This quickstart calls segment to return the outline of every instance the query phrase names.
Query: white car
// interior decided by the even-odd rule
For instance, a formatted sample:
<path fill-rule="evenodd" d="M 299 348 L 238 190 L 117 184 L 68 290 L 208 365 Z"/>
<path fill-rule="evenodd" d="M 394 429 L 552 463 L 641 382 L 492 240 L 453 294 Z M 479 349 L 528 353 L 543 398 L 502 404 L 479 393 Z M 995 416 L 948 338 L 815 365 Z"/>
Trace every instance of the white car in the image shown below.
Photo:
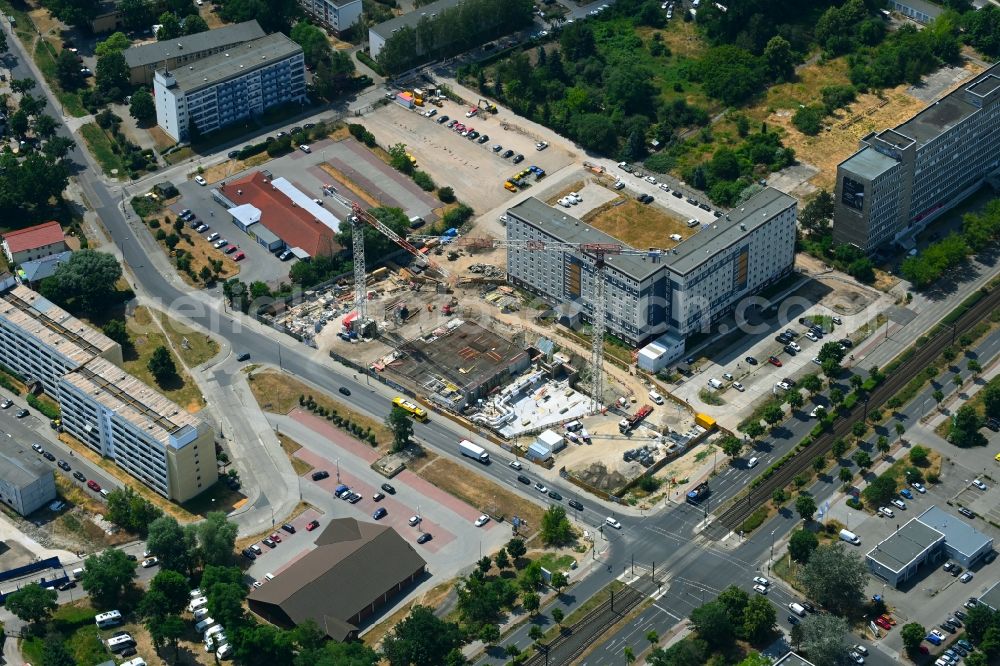
<path fill-rule="evenodd" d="M 815 364 L 818 365 L 822 365 L 822 360 L 818 357 L 814 357 L 810 360 Z"/>
<path fill-rule="evenodd" d="M 972 481 L 972 485 L 983 491 L 987 490 L 987 486 L 979 479 L 977 478 Z"/>
<path fill-rule="evenodd" d="M 768 588 L 763 585 L 758 584 L 753 586 L 753 590 L 760 594 L 765 595 L 767 594 L 768 590 Z"/>
<path fill-rule="evenodd" d="M 813 418 L 820 418 L 825 415 L 826 411 L 825 407 L 821 406 L 816 406 L 811 411 L 809 415 Z"/>
<path fill-rule="evenodd" d="M 648 182 L 652 184 L 656 184 L 657 183 L 656 179 L 652 176 L 650 175 L 645 177 L 646 182 Z"/>
<path fill-rule="evenodd" d="M 220 234 L 217 232 L 213 232 L 213 233 L 209 235 L 206 239 L 207 241 L 212 242 L 219 238 Z"/>
<path fill-rule="evenodd" d="M 534 486 L 537 491 L 543 494 L 548 494 L 548 490 L 546 486 L 538 481 Z"/>
<path fill-rule="evenodd" d="M 474 523 L 476 527 L 480 527 L 486 524 L 490 520 L 489 516 L 484 514 L 479 516 Z"/>
<path fill-rule="evenodd" d="M 819 338 L 814 335 L 811 331 L 810 331 L 805 334 L 805 335 L 809 340 L 814 341 L 814 342 L 819 340 Z"/>
<path fill-rule="evenodd" d="M 616 529 L 621 529 L 622 527 L 621 523 L 618 520 L 611 517 L 607 517 L 605 523 L 607 525 Z"/>
<path fill-rule="evenodd" d="M 967 571 L 958 579 L 963 583 L 967 583 L 973 579 L 973 573 L 968 571 Z"/>
<path fill-rule="evenodd" d="M 410 526 L 415 526 L 421 522 L 422 520 L 421 516 L 417 515 L 414 515 L 410 517 L 408 522 Z"/>
<path fill-rule="evenodd" d="M 926 488 L 920 483 L 915 481 L 910 484 L 910 485 L 921 494 L 926 494 Z"/>
<path fill-rule="evenodd" d="M 801 347 L 795 342 L 793 341 L 788 343 L 789 347 L 790 347 L 797 352 L 801 352 Z"/>
<path fill-rule="evenodd" d="M 227 245 L 228 245 L 228 240 L 224 239 L 219 239 L 219 240 L 212 244 L 217 249 L 219 249 Z"/>
<path fill-rule="evenodd" d="M 570 208 L 571 204 L 567 197 L 558 200 L 558 204 L 566 208 Z"/>
<path fill-rule="evenodd" d="M 567 198 L 571 200 L 575 204 L 581 203 L 583 200 L 581 196 L 576 192 L 570 192 Z"/>
<path fill-rule="evenodd" d="M 680 242 L 682 240 L 682 236 L 678 234 L 671 234 L 669 237 L 672 241 L 676 242 Z"/>
<path fill-rule="evenodd" d="M 753 578 L 754 583 L 765 586 L 769 586 L 769 581 L 766 577 L 757 576 Z"/>
<path fill-rule="evenodd" d="M 879 513 L 887 517 L 892 518 L 894 517 L 894 512 L 887 507 L 882 506 L 878 510 Z"/>
<path fill-rule="evenodd" d="M 664 183 L 659 183 L 658 187 L 665 192 L 669 192 L 670 190 L 668 186 Z"/>
<path fill-rule="evenodd" d="M 549 144 L 545 141 L 541 141 L 536 143 L 536 150 L 541 151 L 547 148 Z M 544 31 L 542 31 L 541 36 L 545 36 L 547 33 Z"/>
<path fill-rule="evenodd" d="M 905 503 L 901 500 L 897 498 L 891 499 L 891 503 L 898 508 L 903 510 L 907 509 Z"/>
<path fill-rule="evenodd" d="M 775 384 L 775 387 L 781 390 L 787 391 L 792 387 L 786 383 L 787 382 L 782 381 Z"/>
<path fill-rule="evenodd" d="M 857 664 L 864 664 L 864 657 L 854 650 L 851 650 L 849 653 L 850 658 Z"/>
<path fill-rule="evenodd" d="M 868 650 L 864 645 L 858 644 L 853 646 L 853 650 L 864 656 L 868 656 Z M 841 322 L 835 322 L 839 324 Z"/>
<path fill-rule="evenodd" d="M 739 382 L 735 380 L 732 384 L 732 387 L 738 391 L 742 392 L 745 391 L 745 387 Z"/>
<path fill-rule="evenodd" d="M 522 463 L 516 460 L 512 460 L 509 464 L 509 467 L 516 470 L 521 470 L 522 468 Z"/>
<path fill-rule="evenodd" d="M 158 559 L 155 557 L 149 557 L 141 562 L 141 566 L 144 568 L 150 568 L 158 564 Z"/>
<path fill-rule="evenodd" d="M 202 186 L 206 186 L 207 182 L 201 175 L 197 175 L 194 179 L 196 183 L 197 183 Z"/>

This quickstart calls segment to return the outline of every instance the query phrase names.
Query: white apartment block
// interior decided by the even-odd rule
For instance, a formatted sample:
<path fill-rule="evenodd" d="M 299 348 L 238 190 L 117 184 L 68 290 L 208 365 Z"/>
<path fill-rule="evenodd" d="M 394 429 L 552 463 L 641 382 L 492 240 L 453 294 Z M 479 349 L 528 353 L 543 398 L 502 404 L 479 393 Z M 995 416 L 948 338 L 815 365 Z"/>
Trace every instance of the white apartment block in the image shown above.
<path fill-rule="evenodd" d="M 0 502 L 9 506 L 22 516 L 26 516 L 39 509 L 57 498 L 53 468 L 49 466 L 31 449 L 29 444 L 4 436 L 0 441 Z"/>
<path fill-rule="evenodd" d="M 82 322 L 29 288 L 17 285 L 0 295 L 0 361 L 30 382 L 38 381 L 46 393 L 53 397 L 57 396 L 57 383 L 61 376 L 82 366 L 95 358 L 102 357 L 119 364 L 123 362 L 121 346 L 97 330 Z"/>
<path fill-rule="evenodd" d="M 64 429 L 100 455 L 113 459 L 117 465 L 166 498 L 181 503 L 195 496 L 216 482 L 218 474 L 212 429 L 181 407 L 115 365 L 103 359 L 96 359 L 61 378 L 58 388 Z"/>
<path fill-rule="evenodd" d="M 299 3 L 307 14 L 327 28 L 339 34 L 347 30 L 359 22 L 362 11 L 362 0 L 346 0 L 339 2 L 332 0 L 299 0 Z"/>
<path fill-rule="evenodd" d="M 177 141 L 187 140 L 192 122 L 202 135 L 236 121 L 263 113 L 267 109 L 286 102 L 306 102 L 305 65 L 301 47 L 280 32 L 247 42 L 173 70 L 157 70 L 153 78 L 157 123 L 169 135 Z"/>
<path fill-rule="evenodd" d="M 637 346 L 663 333 L 681 339 L 705 329 L 733 310 L 739 300 L 756 292 L 791 271 L 794 260 L 796 200 L 769 187 L 737 209 L 671 249 L 651 251 L 641 255 L 607 256 L 605 272 L 605 308 L 607 332 Z M 508 249 L 508 281 L 546 298 L 553 306 L 576 308 L 589 319 L 593 311 L 594 258 L 574 252 L 536 251 Z M 507 239 L 513 240 L 557 241 L 571 243 L 625 243 L 531 197 L 508 210 Z"/>

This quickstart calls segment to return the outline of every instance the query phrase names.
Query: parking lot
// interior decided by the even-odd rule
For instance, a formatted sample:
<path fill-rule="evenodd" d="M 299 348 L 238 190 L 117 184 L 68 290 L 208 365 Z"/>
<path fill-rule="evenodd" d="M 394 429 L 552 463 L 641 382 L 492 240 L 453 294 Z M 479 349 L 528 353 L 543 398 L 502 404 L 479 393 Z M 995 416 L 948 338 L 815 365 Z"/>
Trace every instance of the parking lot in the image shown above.
<path fill-rule="evenodd" d="M 469 107 L 445 100 L 442 107 L 418 107 L 414 110 L 408 110 L 397 104 L 389 104 L 357 120 L 374 134 L 379 144 L 386 147 L 403 142 L 417 161 L 417 168 L 428 172 L 438 186 L 451 186 L 459 199 L 482 213 L 498 206 L 511 199 L 512 194 L 504 189 L 504 181 L 520 171 L 536 164 L 549 175 L 572 163 L 571 154 L 553 145 L 539 152 L 532 138 L 511 129 L 505 129 L 498 117 L 481 111 L 473 118 L 466 117 Z M 490 138 L 484 143 L 469 140 L 446 126 L 449 121 L 455 120 Z M 430 109 L 436 109 L 435 117 L 427 118 L 421 114 Z M 525 160 L 515 165 L 512 160 L 517 153 L 523 155 Z M 437 122 L 443 115 L 450 117 L 447 123 Z M 501 157 L 509 150 L 514 152 L 508 159 Z M 491 150 L 494 145 L 502 146 L 498 153 Z"/>

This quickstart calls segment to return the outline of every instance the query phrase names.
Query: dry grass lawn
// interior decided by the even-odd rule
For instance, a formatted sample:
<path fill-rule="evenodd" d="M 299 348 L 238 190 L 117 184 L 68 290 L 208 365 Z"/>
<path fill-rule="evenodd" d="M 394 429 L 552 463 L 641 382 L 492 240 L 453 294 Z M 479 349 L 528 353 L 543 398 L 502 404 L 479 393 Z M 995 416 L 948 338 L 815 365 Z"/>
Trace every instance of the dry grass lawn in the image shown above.
<path fill-rule="evenodd" d="M 43 35 L 48 36 L 51 34 L 58 38 L 62 28 L 61 22 L 50 14 L 48 10 L 44 8 L 38 8 L 27 12 L 38 31 Z M 58 43 L 54 42 L 57 46 L 61 46 L 61 39 Z"/>
<path fill-rule="evenodd" d="M 183 231 L 175 250 L 182 250 L 192 255 L 191 267 L 195 275 L 199 275 L 203 266 L 212 269 L 211 260 L 222 260 L 222 269 L 218 276 L 221 281 L 236 276 L 240 271 L 239 264 L 231 259 L 231 255 L 226 255 L 220 250 L 215 249 L 205 236 L 197 233 L 187 225 Z M 168 235 L 174 232 L 172 225 L 175 218 L 168 209 L 147 218 L 147 223 L 155 219 L 161 224 L 160 229 L 164 230 Z M 181 278 L 192 287 L 200 287 L 204 286 L 201 282 L 193 279 L 186 273 L 182 271 L 177 271 Z M 162 239 L 159 244 L 172 259 L 173 254 Z"/>
<path fill-rule="evenodd" d="M 249 373 L 248 379 L 251 390 L 262 409 L 273 413 L 284 414 L 299 406 L 299 395 L 312 396 L 318 405 L 337 412 L 363 428 L 370 428 L 374 432 L 380 447 L 390 447 L 393 438 L 391 430 L 383 423 L 352 410 L 348 404 L 335 399 L 316 389 L 300 381 L 278 372 L 267 370 Z"/>
<path fill-rule="evenodd" d="M 636 248 L 656 247 L 661 248 L 672 247 L 675 243 L 668 238 L 672 234 L 678 234 L 685 238 L 691 236 L 698 228 L 692 229 L 687 227 L 684 220 L 658 207 L 642 204 L 632 198 L 616 199 L 583 216 L 583 220 L 592 226 L 613 236 Z M 624 202 L 615 206 L 618 201 Z"/>
<path fill-rule="evenodd" d="M 296 474 L 300 476 L 309 472 L 315 468 L 312 465 L 294 455 L 303 446 L 283 433 L 278 433 L 277 436 L 281 444 L 283 450 L 289 459 Z"/>
<path fill-rule="evenodd" d="M 566 196 L 571 192 L 579 192 L 585 186 L 586 182 L 582 180 L 576 181 L 565 187 L 547 198 L 546 203 L 552 206 L 556 206 L 558 200 Z"/>
<path fill-rule="evenodd" d="M 538 529 L 543 512 L 539 506 L 500 486 L 477 475 L 471 475 L 460 465 L 441 456 L 414 471 L 418 475 L 443 490 L 484 512 L 499 518 L 509 519 L 514 515 L 527 520 L 530 532 Z"/>
<path fill-rule="evenodd" d="M 195 367 L 213 358 L 219 351 L 218 345 L 210 336 L 196 331 L 188 327 L 158 310 L 153 310 L 162 328 L 169 338 L 172 346 L 172 351 L 180 357 L 188 367 Z"/>
<path fill-rule="evenodd" d="M 361 640 L 370 647 L 377 649 L 386 635 L 390 633 L 396 625 L 408 615 L 412 607 L 420 605 L 432 608 L 438 607 L 446 598 L 455 584 L 454 580 L 450 580 L 436 586 L 411 602 L 404 605 L 391 615 L 385 618 L 366 633 L 361 636 Z"/>
<path fill-rule="evenodd" d="M 154 142 L 157 150 L 162 152 L 164 150 L 176 144 L 175 140 L 164 132 L 159 126 L 154 125 L 146 130 Z"/>
<path fill-rule="evenodd" d="M 211 184 L 221 181 L 244 170 L 259 166 L 267 162 L 271 159 L 265 151 L 242 160 L 229 160 L 206 168 L 201 175 Z"/>
<path fill-rule="evenodd" d="M 149 360 L 156 348 L 163 346 L 170 350 L 170 343 L 148 308 L 139 306 L 126 320 L 126 326 L 129 336 L 130 343 L 124 351 L 124 369 L 192 413 L 199 411 L 204 406 L 204 399 L 197 385 L 175 358 L 177 369 L 177 378 L 165 386 L 157 385 L 148 367 Z"/>

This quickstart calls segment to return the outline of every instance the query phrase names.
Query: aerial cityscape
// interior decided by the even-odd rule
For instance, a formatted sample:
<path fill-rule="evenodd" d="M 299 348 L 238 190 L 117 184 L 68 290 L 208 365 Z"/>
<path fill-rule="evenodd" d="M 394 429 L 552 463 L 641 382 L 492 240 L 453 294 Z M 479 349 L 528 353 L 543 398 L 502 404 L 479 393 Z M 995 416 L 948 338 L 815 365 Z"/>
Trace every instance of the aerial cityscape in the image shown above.
<path fill-rule="evenodd" d="M 848 666 L 988 666 L 1000 656 L 1000 220 L 1000 0 L 0 0 L 0 663 L 18 666 L 278 666 Z"/>

